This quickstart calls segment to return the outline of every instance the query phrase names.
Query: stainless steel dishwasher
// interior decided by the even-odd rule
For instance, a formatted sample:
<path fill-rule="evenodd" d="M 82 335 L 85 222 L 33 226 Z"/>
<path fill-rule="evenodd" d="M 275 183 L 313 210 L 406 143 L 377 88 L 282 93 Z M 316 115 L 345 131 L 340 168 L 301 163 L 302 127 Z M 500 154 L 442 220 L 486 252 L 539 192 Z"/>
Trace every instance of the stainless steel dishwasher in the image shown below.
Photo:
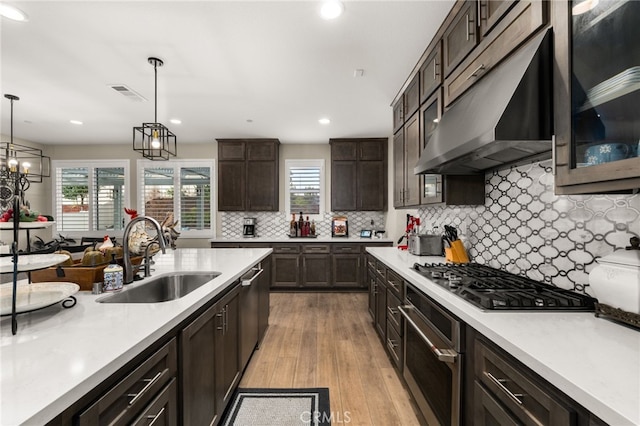
<path fill-rule="evenodd" d="M 240 330 L 240 367 L 245 368 L 258 342 L 258 311 L 259 297 L 258 278 L 263 271 L 260 265 L 256 266 L 241 277 L 240 308 L 239 326 Z"/>

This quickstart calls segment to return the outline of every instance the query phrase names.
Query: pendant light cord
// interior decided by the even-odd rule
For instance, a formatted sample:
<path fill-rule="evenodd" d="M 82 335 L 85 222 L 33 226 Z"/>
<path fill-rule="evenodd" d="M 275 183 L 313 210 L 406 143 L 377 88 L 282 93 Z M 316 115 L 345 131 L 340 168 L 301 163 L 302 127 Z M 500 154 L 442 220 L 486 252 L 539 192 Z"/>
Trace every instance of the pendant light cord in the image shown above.
<path fill-rule="evenodd" d="M 154 78 L 155 82 L 154 95 L 154 123 L 158 123 L 157 116 L 157 62 L 154 62 Z"/>

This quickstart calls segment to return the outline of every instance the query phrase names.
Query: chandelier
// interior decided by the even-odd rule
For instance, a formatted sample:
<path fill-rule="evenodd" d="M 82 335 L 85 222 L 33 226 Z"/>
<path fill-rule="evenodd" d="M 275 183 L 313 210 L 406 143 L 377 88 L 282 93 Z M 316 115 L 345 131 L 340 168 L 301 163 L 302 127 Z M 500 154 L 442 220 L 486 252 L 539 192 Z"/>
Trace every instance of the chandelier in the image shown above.
<path fill-rule="evenodd" d="M 133 150 L 142 153 L 143 157 L 153 160 L 169 160 L 170 156 L 177 156 L 177 137 L 167 127 L 157 121 L 157 68 L 163 66 L 163 60 L 153 57 L 149 57 L 148 61 L 154 68 L 155 81 L 154 102 L 154 110 L 155 114 L 153 123 L 143 123 L 141 126 L 133 128 Z"/>

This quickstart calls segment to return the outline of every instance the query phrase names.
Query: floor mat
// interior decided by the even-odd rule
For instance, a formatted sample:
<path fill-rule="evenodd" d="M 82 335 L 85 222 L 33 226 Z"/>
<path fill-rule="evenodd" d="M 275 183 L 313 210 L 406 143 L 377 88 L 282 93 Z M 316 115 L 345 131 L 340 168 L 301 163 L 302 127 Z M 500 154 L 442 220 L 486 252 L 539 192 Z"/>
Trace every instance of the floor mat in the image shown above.
<path fill-rule="evenodd" d="M 300 425 L 323 426 L 331 425 L 331 417 L 328 388 L 280 389 L 248 389 L 238 388 L 228 408 L 224 419 L 220 424 L 227 426 L 295 426 Z"/>

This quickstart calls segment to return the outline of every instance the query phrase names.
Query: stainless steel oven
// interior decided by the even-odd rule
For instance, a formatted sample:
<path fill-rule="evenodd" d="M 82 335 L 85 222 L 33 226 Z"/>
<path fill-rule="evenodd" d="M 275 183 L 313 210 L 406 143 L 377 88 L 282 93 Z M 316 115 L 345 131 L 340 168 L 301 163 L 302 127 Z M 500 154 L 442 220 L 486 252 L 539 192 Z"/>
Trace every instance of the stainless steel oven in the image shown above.
<path fill-rule="evenodd" d="M 463 373 L 462 329 L 459 321 L 411 285 L 407 285 L 406 290 L 405 305 L 399 308 L 404 320 L 404 365 L 403 374 L 410 391 L 429 426 L 440 425 L 459 425 L 461 421 L 461 396 Z"/>

